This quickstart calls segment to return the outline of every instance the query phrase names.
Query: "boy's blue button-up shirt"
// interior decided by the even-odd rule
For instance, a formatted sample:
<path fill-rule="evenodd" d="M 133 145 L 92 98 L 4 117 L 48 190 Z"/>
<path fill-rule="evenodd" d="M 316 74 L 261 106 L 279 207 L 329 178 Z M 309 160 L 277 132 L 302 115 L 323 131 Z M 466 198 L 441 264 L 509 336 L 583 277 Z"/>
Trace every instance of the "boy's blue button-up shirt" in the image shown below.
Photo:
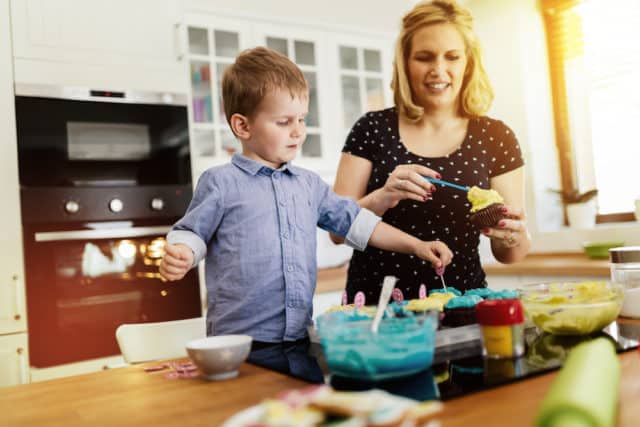
<path fill-rule="evenodd" d="M 205 265 L 208 306 L 208 334 L 213 335 L 241 333 L 251 335 L 254 340 L 269 342 L 291 341 L 304 338 L 312 316 L 312 300 L 316 284 L 316 226 L 340 236 L 346 236 L 345 243 L 356 249 L 363 250 L 380 218 L 366 209 L 360 208 L 354 200 L 336 195 L 318 175 L 310 171 L 286 164 L 277 171 L 236 153 L 229 164 L 209 169 L 200 177 L 191 203 L 184 217 L 176 223 L 167 238 L 170 243 L 184 243 L 194 251 L 195 265 L 206 256 Z"/>

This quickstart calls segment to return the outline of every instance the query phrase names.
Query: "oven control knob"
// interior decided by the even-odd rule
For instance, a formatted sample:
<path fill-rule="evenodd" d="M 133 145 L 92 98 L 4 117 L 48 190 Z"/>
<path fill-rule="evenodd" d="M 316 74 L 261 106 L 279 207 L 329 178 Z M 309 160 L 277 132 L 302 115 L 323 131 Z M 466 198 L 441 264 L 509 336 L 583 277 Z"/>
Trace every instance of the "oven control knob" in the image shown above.
<path fill-rule="evenodd" d="M 150 205 L 151 209 L 155 211 L 160 211 L 164 209 L 165 203 L 163 199 L 161 198 L 156 197 L 151 200 Z"/>
<path fill-rule="evenodd" d="M 80 208 L 79 204 L 75 201 L 71 200 L 65 203 L 64 208 L 66 212 L 70 214 L 74 214 L 78 212 Z"/>
<path fill-rule="evenodd" d="M 124 206 L 122 201 L 117 198 L 113 198 L 115 199 L 110 200 L 108 205 L 111 212 L 117 213 L 121 212 Z"/>

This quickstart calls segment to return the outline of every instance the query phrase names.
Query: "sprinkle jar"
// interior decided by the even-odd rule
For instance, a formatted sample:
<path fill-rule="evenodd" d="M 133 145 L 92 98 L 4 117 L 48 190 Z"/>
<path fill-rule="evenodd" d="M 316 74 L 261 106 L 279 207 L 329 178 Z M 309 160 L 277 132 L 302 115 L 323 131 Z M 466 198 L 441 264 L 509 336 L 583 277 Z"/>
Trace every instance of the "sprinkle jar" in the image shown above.
<path fill-rule="evenodd" d="M 490 358 L 513 358 L 521 356 L 524 352 L 524 318 L 522 302 L 518 299 L 505 299 L 503 300 L 487 300 L 479 302 L 476 306 L 476 316 L 482 332 L 483 351 L 483 355 Z"/>

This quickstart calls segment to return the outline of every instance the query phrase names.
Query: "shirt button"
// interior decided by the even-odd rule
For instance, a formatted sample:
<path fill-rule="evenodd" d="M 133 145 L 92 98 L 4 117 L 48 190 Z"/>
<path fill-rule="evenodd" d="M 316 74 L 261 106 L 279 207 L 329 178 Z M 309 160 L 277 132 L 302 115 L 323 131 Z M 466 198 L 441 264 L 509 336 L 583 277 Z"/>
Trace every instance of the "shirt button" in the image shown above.
<path fill-rule="evenodd" d="M 289 237 L 289 233 L 285 231 L 282 235 L 283 235 L 284 238 L 288 238 Z"/>
<path fill-rule="evenodd" d="M 287 268 L 288 273 L 289 272 L 293 272 L 294 269 L 293 266 L 289 265 Z"/>
<path fill-rule="evenodd" d="M 279 179 L 280 174 L 275 172 L 272 175 L 274 180 L 275 178 L 276 180 Z"/>
<path fill-rule="evenodd" d="M 279 201 L 280 205 L 285 206 L 286 206 L 286 201 L 283 199 L 282 199 Z"/>

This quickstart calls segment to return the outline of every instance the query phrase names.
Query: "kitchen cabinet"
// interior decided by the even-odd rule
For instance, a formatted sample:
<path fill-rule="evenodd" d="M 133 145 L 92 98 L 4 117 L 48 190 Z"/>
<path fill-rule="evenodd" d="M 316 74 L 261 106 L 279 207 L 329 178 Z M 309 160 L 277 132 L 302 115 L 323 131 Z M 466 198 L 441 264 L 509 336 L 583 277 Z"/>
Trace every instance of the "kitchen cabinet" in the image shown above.
<path fill-rule="evenodd" d="M 380 109 L 391 104 L 392 96 L 388 89 L 391 76 L 392 40 L 376 35 L 355 35 L 347 31 L 310 26 L 303 27 L 283 22 L 271 22 L 267 19 L 230 17 L 198 12 L 186 11 L 184 21 L 190 94 L 189 117 L 193 175 L 195 182 L 201 173 L 209 167 L 227 162 L 232 154 L 240 149 L 240 145 L 229 129 L 223 109 L 220 87 L 224 69 L 233 62 L 236 55 L 244 49 L 260 45 L 268 47 L 285 55 L 298 65 L 308 81 L 310 94 L 307 122 L 307 138 L 296 161 L 297 165 L 313 170 L 325 177 L 330 177 L 336 170 L 341 149 L 348 130 L 358 117 L 370 109 Z"/>
<path fill-rule="evenodd" d="M 27 333 L 16 334 L 0 336 L 0 387 L 29 383 L 28 345 Z"/>
<path fill-rule="evenodd" d="M 182 1 L 178 0 L 114 0 L 107 2 L 96 0 L 58 0 L 54 1 L 36 0 L 11 0 L 11 20 L 14 55 L 16 59 L 16 81 L 22 83 L 41 83 L 78 86 L 116 90 L 131 89 L 176 92 L 185 91 L 181 74 L 179 28 Z"/>
<path fill-rule="evenodd" d="M 19 384 L 28 382 L 28 348 L 23 265 L 23 255 L 20 213 L 18 167 L 17 169 L 17 146 L 13 97 L 13 81 L 9 10 L 9 0 L 0 0 L 0 93 L 6 94 L 0 100 L 0 193 L 2 197 L 2 221 L 0 221 L 0 386 Z"/>

